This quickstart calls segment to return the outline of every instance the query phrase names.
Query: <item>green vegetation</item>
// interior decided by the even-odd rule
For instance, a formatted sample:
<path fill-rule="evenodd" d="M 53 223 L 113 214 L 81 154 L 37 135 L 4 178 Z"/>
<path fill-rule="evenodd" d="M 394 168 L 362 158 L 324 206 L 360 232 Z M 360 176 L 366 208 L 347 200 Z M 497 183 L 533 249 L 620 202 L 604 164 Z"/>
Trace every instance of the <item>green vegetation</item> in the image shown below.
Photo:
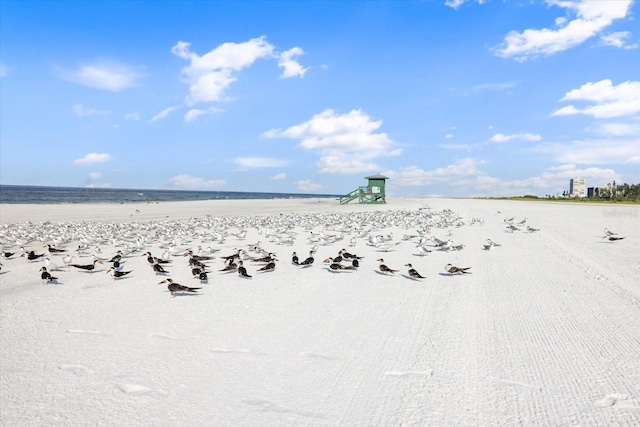
<path fill-rule="evenodd" d="M 626 184 L 617 185 L 614 181 L 606 185 L 607 186 L 595 188 L 593 197 L 572 197 L 569 192 L 565 190 L 562 194 L 552 195 L 546 195 L 542 197 L 534 195 L 528 195 L 508 197 L 491 197 L 488 199 L 518 200 L 555 201 L 585 203 L 613 203 L 640 204 L 640 184 Z"/>

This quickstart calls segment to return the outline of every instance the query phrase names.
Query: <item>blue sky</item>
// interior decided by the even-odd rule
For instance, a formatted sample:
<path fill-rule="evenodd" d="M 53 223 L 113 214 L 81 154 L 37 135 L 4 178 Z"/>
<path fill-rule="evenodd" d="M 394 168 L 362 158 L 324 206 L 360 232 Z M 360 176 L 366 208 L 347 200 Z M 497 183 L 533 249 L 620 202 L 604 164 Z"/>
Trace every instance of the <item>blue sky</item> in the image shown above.
<path fill-rule="evenodd" d="M 615 182 L 640 183 L 640 25 L 636 19 L 640 8 L 633 0 L 569 0 L 296 1 L 0 1 L 0 182 L 4 184 L 344 194 L 366 183 L 365 176 L 380 173 L 389 177 L 388 193 L 393 196 L 495 196 L 556 194 L 568 189 L 570 178 L 583 177 L 589 187 Z"/>

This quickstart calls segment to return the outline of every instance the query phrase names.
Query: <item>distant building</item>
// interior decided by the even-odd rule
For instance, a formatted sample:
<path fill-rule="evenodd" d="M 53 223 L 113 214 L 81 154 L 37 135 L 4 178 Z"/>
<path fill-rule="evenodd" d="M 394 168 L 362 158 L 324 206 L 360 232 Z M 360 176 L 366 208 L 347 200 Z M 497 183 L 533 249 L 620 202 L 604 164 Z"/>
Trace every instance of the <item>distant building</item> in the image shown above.
<path fill-rule="evenodd" d="M 581 178 L 575 178 L 570 180 L 570 188 L 569 192 L 571 197 L 586 197 L 586 184 L 585 179 Z"/>

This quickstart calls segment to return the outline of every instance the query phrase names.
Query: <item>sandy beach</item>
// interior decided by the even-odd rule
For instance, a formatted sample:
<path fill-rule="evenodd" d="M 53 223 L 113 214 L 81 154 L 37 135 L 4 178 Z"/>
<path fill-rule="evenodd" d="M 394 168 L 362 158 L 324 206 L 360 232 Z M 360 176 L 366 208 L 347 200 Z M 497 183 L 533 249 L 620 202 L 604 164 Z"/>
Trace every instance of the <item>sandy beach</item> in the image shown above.
<path fill-rule="evenodd" d="M 640 424 L 640 215 L 639 206 L 435 198 L 391 199 L 384 205 L 341 205 L 334 199 L 241 200 L 89 205 L 0 205 L 0 245 L 13 256 L 0 258 L 0 424 L 6 426 L 84 425 L 171 426 L 518 426 L 636 426 Z M 193 275 L 187 250 L 206 257 L 206 282 Z M 250 278 L 241 277 L 236 269 L 224 273 L 225 257 L 239 252 Z M 360 256 L 358 268 L 346 257 L 334 271 L 323 261 L 344 251 Z M 109 259 L 121 251 L 120 271 L 130 272 L 118 279 L 111 276 Z M 166 274 L 155 273 L 146 253 L 165 261 Z M 199 290 L 171 294 L 164 279 Z M 275 252 L 275 269 L 260 272 L 268 263 L 255 261 Z M 309 267 L 291 263 L 294 250 L 301 262 L 312 254 L 314 261 Z M 449 274 L 446 265 L 469 268 L 466 274 Z M 42 281 L 41 268 L 45 267 L 58 280 Z M 44 255 L 32 260 L 20 256 L 24 251 Z M 623 240 L 603 239 L 605 228 Z M 93 271 L 71 266 L 92 264 L 99 259 Z M 382 273 L 379 260 L 396 272 Z M 408 263 L 424 278 L 411 277 Z M 47 244 L 66 252 L 49 253 Z"/>

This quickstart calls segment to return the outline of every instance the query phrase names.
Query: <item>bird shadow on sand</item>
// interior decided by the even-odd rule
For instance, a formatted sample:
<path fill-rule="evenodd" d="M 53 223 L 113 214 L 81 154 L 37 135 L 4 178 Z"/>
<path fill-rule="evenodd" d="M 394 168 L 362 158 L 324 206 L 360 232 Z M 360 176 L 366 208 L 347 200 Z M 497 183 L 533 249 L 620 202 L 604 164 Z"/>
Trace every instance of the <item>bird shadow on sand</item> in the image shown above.
<path fill-rule="evenodd" d="M 388 274 L 381 272 L 377 270 L 374 270 L 374 272 L 380 275 L 390 277 L 394 277 L 394 274 Z"/>
<path fill-rule="evenodd" d="M 173 294 L 172 297 L 178 298 L 179 297 L 198 297 L 203 295 L 201 294 L 196 292 L 192 293 L 188 292 L 176 292 L 174 296 Z M 170 291 L 165 291 L 165 293 L 170 293 Z"/>
<path fill-rule="evenodd" d="M 420 282 L 423 280 L 415 278 L 414 278 L 406 274 L 401 274 L 402 277 L 413 281 L 416 282 Z"/>

